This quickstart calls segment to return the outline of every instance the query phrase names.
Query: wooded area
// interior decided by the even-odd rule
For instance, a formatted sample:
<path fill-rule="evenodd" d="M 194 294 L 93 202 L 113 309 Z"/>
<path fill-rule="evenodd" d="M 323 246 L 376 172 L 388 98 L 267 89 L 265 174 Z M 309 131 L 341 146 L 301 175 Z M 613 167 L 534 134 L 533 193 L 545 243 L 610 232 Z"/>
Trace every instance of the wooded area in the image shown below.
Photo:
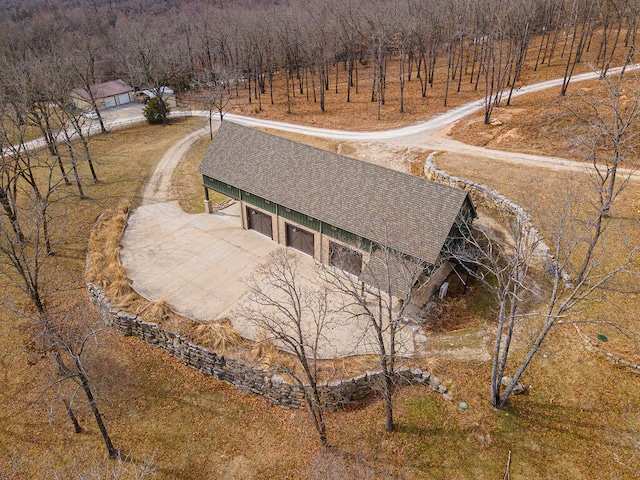
<path fill-rule="evenodd" d="M 591 68 L 606 71 L 616 62 L 632 61 L 638 24 L 639 2 L 626 0 L 509 0 L 504 2 L 456 0 L 450 2 L 366 0 L 315 2 L 102 2 L 97 0 L 89 3 L 18 2 L 3 9 L 1 57 L 5 104 L 16 104 L 16 96 L 38 97 L 30 99 L 66 106 L 70 90 L 120 77 L 137 88 L 156 90 L 166 85 L 180 92 L 225 88 L 228 93 L 254 105 L 258 113 L 264 104 L 284 98 L 291 113 L 293 98 L 303 97 L 323 112 L 328 108 L 325 93 L 333 90 L 349 103 L 354 93 L 367 92 L 377 106 L 378 120 L 388 97 L 388 84 L 400 91 L 394 93 L 394 109 L 404 113 L 407 104 L 418 100 L 405 96 L 407 82 L 419 82 L 421 97 L 428 96 L 436 81 L 446 84 L 441 100 L 445 108 L 450 97 L 468 83 L 485 98 L 485 119 L 488 123 L 494 107 L 501 102 L 510 103 L 512 93 L 518 86 L 525 59 L 532 62 L 535 55 L 535 70 L 562 65 L 564 71 L 563 96 L 578 65 L 586 59 Z M 46 125 L 48 120 L 45 107 L 36 122 Z M 276 96 L 274 86 L 287 90 Z"/>

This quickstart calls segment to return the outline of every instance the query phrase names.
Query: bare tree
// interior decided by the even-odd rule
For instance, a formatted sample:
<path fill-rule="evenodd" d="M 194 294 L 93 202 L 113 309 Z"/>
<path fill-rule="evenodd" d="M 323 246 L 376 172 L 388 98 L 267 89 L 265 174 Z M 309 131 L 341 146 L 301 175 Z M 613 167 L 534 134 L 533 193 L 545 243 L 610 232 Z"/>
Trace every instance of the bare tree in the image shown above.
<path fill-rule="evenodd" d="M 598 0 L 574 0 L 569 20 L 569 30 L 573 30 L 571 34 L 566 36 L 566 40 L 571 39 L 569 46 L 561 91 L 562 96 L 566 95 L 570 81 L 576 66 L 581 60 L 589 39 L 595 27 L 593 20 L 597 6 Z"/>
<path fill-rule="evenodd" d="M 108 449 L 110 458 L 116 458 L 117 454 L 108 435 L 97 406 L 83 359 L 87 342 L 95 337 L 96 330 L 90 327 L 86 312 L 81 315 L 78 311 L 57 315 L 51 312 L 47 298 L 60 288 L 65 278 L 46 269 L 55 265 L 50 265 L 53 253 L 49 209 L 58 181 L 53 177 L 54 165 L 41 159 L 25 148 L 23 136 L 12 142 L 7 131 L 3 130 L 1 139 L 2 181 L 1 189 L 4 208 L 0 213 L 0 277 L 14 287 L 22 290 L 28 299 L 27 306 L 19 309 L 9 303 L 11 299 L 3 297 L 2 302 L 16 313 L 31 320 L 33 325 L 39 328 L 42 352 L 50 353 L 60 381 L 73 379 L 85 394 Z M 65 408 L 77 432 L 79 427 L 70 402 L 64 399 Z M 5 118 L 4 127 L 11 122 Z"/>
<path fill-rule="evenodd" d="M 48 212 L 54 190 L 58 183 L 53 177 L 53 165 L 44 163 L 34 164 L 34 156 L 17 146 L 16 150 L 10 150 L 2 155 L 2 198 L 5 209 L 0 216 L 0 275 L 26 293 L 39 313 L 45 312 L 45 298 L 54 289 L 43 275 L 43 271 L 53 252 Z"/>
<path fill-rule="evenodd" d="M 221 68 L 214 69 L 216 70 L 203 72 L 194 85 L 198 92 L 198 98 L 208 112 L 210 132 L 210 138 L 213 139 L 213 127 L 212 123 L 214 112 L 218 114 L 220 120 L 222 123 L 224 115 L 229 109 L 232 97 L 230 89 L 233 82 L 238 80 Z"/>
<path fill-rule="evenodd" d="M 114 459 L 119 458 L 119 453 L 114 447 L 98 407 L 93 390 L 85 359 L 88 349 L 97 343 L 97 334 L 106 327 L 96 318 L 91 318 L 91 309 L 86 305 L 79 305 L 74 309 L 69 309 L 66 313 L 54 314 L 48 312 L 31 317 L 32 322 L 39 328 L 38 337 L 33 340 L 39 345 L 43 353 L 51 357 L 52 363 L 55 367 L 55 380 L 52 385 L 58 387 L 59 393 L 61 385 L 66 382 L 71 382 L 84 393 L 89 407 L 93 415 L 108 452 L 109 458 Z M 70 395 L 70 400 L 63 399 L 67 413 L 74 425 L 75 431 L 79 432 L 79 425 L 71 407 L 76 400 L 74 390 Z"/>
<path fill-rule="evenodd" d="M 587 109 L 571 108 L 572 114 L 583 122 L 585 139 L 589 139 L 588 157 L 592 164 L 588 182 L 583 177 L 571 188 L 567 184 L 563 199 L 557 202 L 550 223 L 544 230 L 549 236 L 550 252 L 545 265 L 548 281 L 541 292 L 533 288 L 531 271 L 540 253 L 540 243 L 532 238 L 521 217 L 512 221 L 509 230 L 511 238 L 506 240 L 495 235 L 490 228 L 474 228 L 467 248 L 454 253 L 461 263 L 493 293 L 496 301 L 497 325 L 493 356 L 491 383 L 491 404 L 503 408 L 552 328 L 590 319 L 581 318 L 579 314 L 592 302 L 600 300 L 607 285 L 631 271 L 640 251 L 640 239 L 629 237 L 615 228 L 616 222 L 609 216 L 616 199 L 628 184 L 634 172 L 634 163 L 637 159 L 637 139 L 632 125 L 637 125 L 639 94 L 628 90 L 624 95 L 621 76 L 616 81 L 602 80 L 609 94 L 596 100 L 582 99 Z M 524 323 L 534 333 L 521 359 L 514 347 L 518 334 L 522 333 Z M 535 299 L 544 308 L 532 311 L 526 304 L 526 297 Z M 506 376 L 508 365 L 515 362 L 516 367 L 512 376 Z M 621 170 L 620 165 L 624 160 L 629 168 Z"/>
<path fill-rule="evenodd" d="M 69 43 L 74 52 L 68 56 L 70 71 L 77 82 L 88 94 L 92 110 L 96 112 L 102 134 L 107 132 L 100 110 L 97 106 L 94 86 L 99 83 L 98 63 L 105 54 L 105 44 L 107 27 L 106 22 L 100 15 L 93 14 L 83 16 L 78 19 L 79 24 L 70 36 Z"/>
<path fill-rule="evenodd" d="M 284 372 L 293 378 L 303 391 L 307 409 L 311 417 L 322 447 L 328 447 L 326 426 L 324 418 L 324 409 L 318 388 L 318 354 L 325 341 L 324 332 L 333 323 L 333 318 L 329 311 L 327 288 L 312 284 L 302 278 L 298 269 L 298 256 L 290 249 L 281 248 L 268 255 L 266 262 L 258 267 L 246 281 L 249 291 L 248 297 L 237 310 L 238 316 L 245 318 L 262 331 L 268 332 L 269 339 L 276 342 L 287 351 L 294 354 L 302 370 L 301 374 L 288 367 L 278 367 Z"/>
<path fill-rule="evenodd" d="M 324 265 L 323 270 L 323 277 L 330 286 L 331 290 L 339 295 L 339 311 L 354 321 L 364 321 L 368 327 L 362 340 L 371 341 L 375 346 L 383 376 L 383 389 L 385 404 L 385 430 L 392 431 L 395 427 L 393 412 L 392 394 L 396 379 L 396 363 L 403 347 L 399 335 L 401 329 L 410 319 L 419 320 L 420 310 L 411 308 L 412 299 L 420 290 L 420 286 L 416 286 L 426 267 L 423 262 L 381 245 L 376 245 L 366 249 L 369 258 L 359 275 L 348 273 L 341 268 L 349 269 L 349 257 L 354 254 L 348 250 L 344 250 L 344 259 L 339 254 L 333 258 L 333 264 L 339 267 Z"/>
<path fill-rule="evenodd" d="M 597 188 L 603 193 L 602 206 L 604 216 L 608 215 L 611 205 L 621 190 L 625 188 L 630 178 L 628 172 L 622 179 L 618 179 L 618 168 L 625 166 L 635 170 L 638 166 L 638 144 L 636 132 L 638 128 L 638 118 L 640 114 L 640 97 L 635 89 L 639 78 L 632 76 L 636 81 L 630 82 L 623 66 L 621 73 L 602 77 L 594 95 L 580 95 L 575 105 L 569 102 L 564 105 L 569 115 L 578 121 L 573 135 L 579 145 L 586 153 L 586 157 L 592 165 Z"/>

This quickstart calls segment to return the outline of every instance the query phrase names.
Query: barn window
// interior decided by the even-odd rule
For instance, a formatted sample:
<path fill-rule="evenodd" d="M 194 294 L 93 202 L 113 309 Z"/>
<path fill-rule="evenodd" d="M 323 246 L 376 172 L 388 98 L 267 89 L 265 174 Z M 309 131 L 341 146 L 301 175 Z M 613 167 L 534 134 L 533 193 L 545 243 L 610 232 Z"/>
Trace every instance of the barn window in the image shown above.
<path fill-rule="evenodd" d="M 362 270 L 362 254 L 346 246 L 334 242 L 330 242 L 329 254 L 330 256 L 330 265 L 335 266 L 346 272 L 359 276 Z"/>

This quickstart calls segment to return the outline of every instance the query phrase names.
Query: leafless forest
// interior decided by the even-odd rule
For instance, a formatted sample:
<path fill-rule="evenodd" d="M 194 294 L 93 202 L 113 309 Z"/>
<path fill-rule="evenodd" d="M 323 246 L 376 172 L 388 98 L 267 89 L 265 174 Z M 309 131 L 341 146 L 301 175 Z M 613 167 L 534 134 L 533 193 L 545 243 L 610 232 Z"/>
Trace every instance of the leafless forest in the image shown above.
<path fill-rule="evenodd" d="M 274 101 L 274 77 L 281 79 L 289 106 L 292 97 L 305 95 L 321 111 L 325 110 L 325 92 L 338 88 L 338 74 L 349 79 L 341 94 L 347 103 L 355 92 L 367 91 L 379 110 L 385 103 L 388 79 L 393 76 L 399 113 L 405 110 L 405 82 L 419 81 L 423 98 L 437 80 L 447 82 L 442 101 L 445 107 L 450 95 L 460 90 L 463 82 L 471 83 L 487 101 L 485 117 L 489 121 L 494 104 L 510 101 L 509 89 L 517 88 L 524 61 L 534 62 L 536 70 L 558 61 L 565 66 L 562 94 L 566 93 L 572 73 L 588 51 L 592 68 L 607 70 L 615 59 L 632 59 L 640 5 L 636 0 L 497 0 L 435 2 L 424 0 L 389 1 L 375 0 L 259 2 L 148 1 L 34 2 L 3 2 L 1 49 L 5 105 L 45 100 L 63 104 L 71 88 L 121 77 L 140 89 L 168 85 L 180 92 L 224 86 L 230 93 L 258 106 Z M 366 65 L 371 69 L 366 78 L 359 74 Z"/>

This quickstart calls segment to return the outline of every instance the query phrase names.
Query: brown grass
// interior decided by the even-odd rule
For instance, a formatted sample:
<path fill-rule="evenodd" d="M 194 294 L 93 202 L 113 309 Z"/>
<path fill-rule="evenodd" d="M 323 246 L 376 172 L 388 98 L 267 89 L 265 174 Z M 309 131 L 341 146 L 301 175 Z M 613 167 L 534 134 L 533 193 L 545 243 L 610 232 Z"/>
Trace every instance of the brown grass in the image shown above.
<path fill-rule="evenodd" d="M 147 316 L 149 318 L 156 323 L 160 323 L 168 320 L 171 313 L 172 312 L 169 304 L 165 300 L 161 300 L 153 303 L 149 309 Z"/>
<path fill-rule="evenodd" d="M 216 352 L 224 353 L 231 348 L 241 345 L 244 341 L 240 335 L 235 331 L 229 319 L 221 319 L 221 320 L 198 325 L 195 329 L 193 335 L 193 341 L 197 344 Z"/>
<path fill-rule="evenodd" d="M 503 478 L 508 452 L 513 452 L 511 478 L 570 479 L 631 478 L 614 464 L 614 455 L 625 452 L 616 433 L 640 402 L 637 377 L 615 368 L 606 361 L 586 353 L 568 330 L 557 330 L 541 350 L 523 379 L 531 387 L 529 395 L 515 398 L 507 411 L 496 411 L 487 404 L 489 364 L 439 359 L 433 367 L 455 400 L 449 403 L 420 385 L 403 389 L 395 394 L 397 432 L 383 432 L 383 403 L 372 398 L 346 409 L 326 414 L 332 458 L 322 456 L 305 411 L 285 411 L 198 373 L 142 341 L 104 331 L 99 348 L 92 354 L 91 373 L 105 420 L 117 447 L 132 455 L 134 462 L 153 457 L 159 479 L 219 478 L 313 478 L 319 467 L 338 478 Z M 49 377 L 45 361 L 29 365 L 21 321 L 2 311 L 0 326 L 0 465 L 6 473 L 11 463 L 22 465 L 18 478 L 39 478 L 43 472 L 85 469 L 99 462 L 106 469 L 105 452 L 88 410 L 77 410 L 86 432 L 78 436 L 73 433 L 58 400 L 40 394 Z M 196 121 L 167 127 L 138 127 L 93 140 L 102 182 L 87 188 L 91 200 L 81 201 L 72 196 L 56 208 L 57 219 L 66 216 L 65 227 L 75 240 L 59 249 L 55 265 L 63 279 L 82 278 L 88 233 L 98 215 L 125 200 L 136 206 L 141 186 L 164 151 L 186 132 L 197 128 Z M 329 95 L 327 116 L 311 112 L 318 106 L 296 104 L 292 115 L 284 114 L 280 98 L 278 109 L 260 115 L 291 121 L 301 120 L 324 126 L 345 126 L 350 129 L 386 128 L 393 123 L 392 77 L 383 122 L 373 121 L 365 87 L 361 91 L 361 102 L 339 112 L 337 99 Z M 445 168 L 460 175 L 483 180 L 527 207 L 526 193 L 539 192 L 542 198 L 550 194 L 535 180 L 548 175 L 469 159 L 452 158 Z M 335 375 L 348 371 L 352 364 L 375 365 L 375 358 L 359 358 L 331 364 Z M 396 121 L 403 124 L 429 117 L 439 109 L 424 105 L 423 112 L 413 111 Z M 638 295 L 619 306 L 618 314 L 637 319 Z M 536 73 L 547 78 L 558 76 L 554 66 Z M 3 293 L 20 301 L 19 293 L 3 284 Z M 71 295 L 84 295 L 81 280 Z M 465 400 L 470 408 L 464 412 L 457 405 Z M 640 207 L 625 200 L 625 210 Z M 73 196 L 73 188 L 61 188 Z M 54 416 L 42 415 L 50 408 Z"/>
<path fill-rule="evenodd" d="M 204 212 L 204 208 L 203 204 L 204 196 L 202 184 L 202 177 L 197 170 L 203 158 L 210 143 L 209 135 L 197 141 L 186 153 L 175 168 L 171 178 L 171 185 L 173 197 L 178 199 L 179 204 L 183 211 L 187 213 L 200 213 Z M 209 193 L 212 205 L 216 205 L 229 198 L 212 190 Z"/>
<path fill-rule="evenodd" d="M 546 90 L 526 95 L 515 100 L 513 106 L 502 105 L 494 110 L 493 120 L 499 120 L 500 125 L 485 125 L 483 113 L 477 113 L 460 121 L 451 128 L 450 135 L 455 139 L 470 144 L 497 150 L 512 151 L 579 160 L 589 160 L 589 150 L 580 144 L 580 137 L 589 133 L 585 127 L 577 125 L 576 119 L 569 113 L 569 108 L 591 114 L 588 104 L 594 105 L 606 98 L 606 84 L 601 81 L 590 81 L 577 84 L 571 88 L 565 97 L 561 97 L 553 90 Z M 640 84 L 640 79 L 631 72 L 621 90 L 621 106 L 623 110 L 635 96 Z M 601 105 L 598 108 L 600 114 L 611 120 L 612 110 Z M 634 122 L 626 136 L 630 138 L 639 132 L 638 122 Z M 636 158 L 628 160 L 635 162 Z"/>

